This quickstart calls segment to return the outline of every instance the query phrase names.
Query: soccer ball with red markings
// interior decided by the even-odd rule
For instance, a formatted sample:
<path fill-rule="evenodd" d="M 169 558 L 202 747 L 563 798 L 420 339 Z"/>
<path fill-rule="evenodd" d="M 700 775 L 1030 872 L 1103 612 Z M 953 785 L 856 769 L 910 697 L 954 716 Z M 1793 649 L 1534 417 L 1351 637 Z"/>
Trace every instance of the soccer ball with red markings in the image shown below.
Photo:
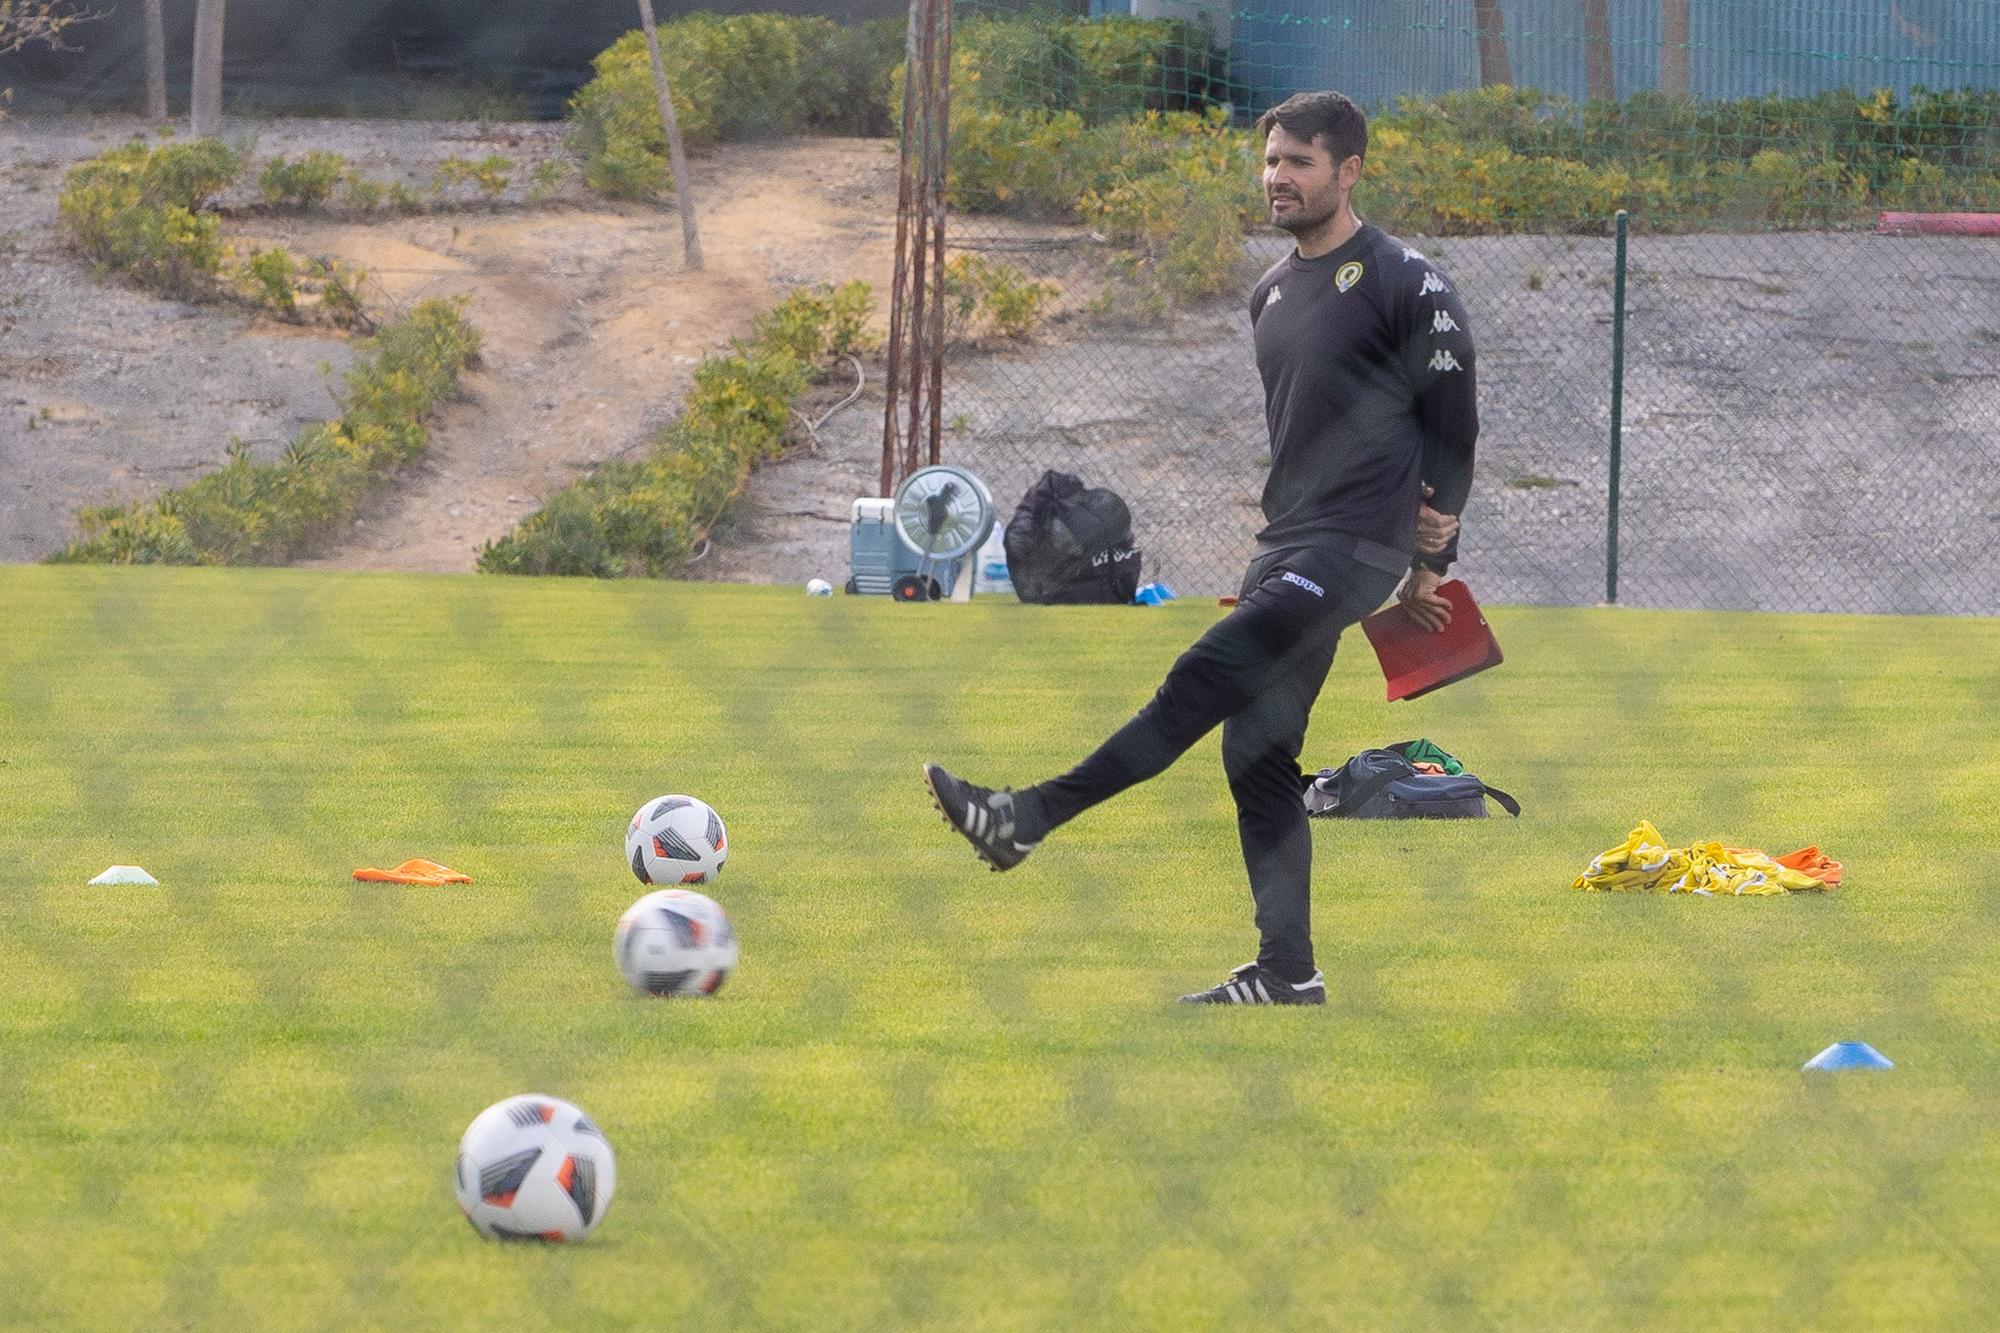
<path fill-rule="evenodd" d="M 666 889 L 647 894 L 634 903 L 619 920 L 615 938 L 615 955 L 622 974 L 636 988 L 657 996 L 710 995 L 719 989 L 738 962 L 739 945 L 728 917 L 720 905 L 703 894 L 685 889 Z"/>
<path fill-rule="evenodd" d="M 647 802 L 632 817 L 625 840 L 626 860 L 642 884 L 658 885 L 709 883 L 717 878 L 727 857 L 728 845 L 724 823 L 712 808 L 696 798 L 683 795 L 666 795 Z"/>
<path fill-rule="evenodd" d="M 508 1098 L 483 1111 L 465 1131 L 457 1156 L 454 1185 L 462 1211 L 480 1235 L 497 1240 L 560 1243 L 579 1241 L 591 1233 L 602 1219 L 616 1187 L 614 1152 L 601 1131 L 576 1105 L 549 1096 L 530 1094 Z"/>

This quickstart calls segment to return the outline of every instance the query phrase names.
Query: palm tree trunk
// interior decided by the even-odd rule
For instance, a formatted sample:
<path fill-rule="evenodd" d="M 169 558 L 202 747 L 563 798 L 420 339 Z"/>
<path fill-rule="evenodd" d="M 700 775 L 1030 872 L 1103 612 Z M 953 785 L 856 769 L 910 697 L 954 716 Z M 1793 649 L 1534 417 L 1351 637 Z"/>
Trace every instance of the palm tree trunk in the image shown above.
<path fill-rule="evenodd" d="M 225 0 L 199 0 L 195 25 L 193 73 L 190 107 L 192 133 L 197 137 L 207 137 L 218 133 L 221 127 L 223 43 Z"/>
<path fill-rule="evenodd" d="M 1593 100 L 1616 101 L 1616 93 L 1608 0 L 1582 0 L 1586 67 L 1587 96 Z"/>
<path fill-rule="evenodd" d="M 1474 0 L 1475 21 L 1481 86 L 1512 83 L 1508 45 L 1504 29 L 1504 13 L 1498 0 Z"/>
<path fill-rule="evenodd" d="M 165 120 L 168 114 L 165 75 L 165 44 L 163 10 L 163 0 L 144 0 L 145 58 L 147 84 L 146 103 L 146 116 L 156 124 Z"/>
<path fill-rule="evenodd" d="M 1661 0 L 1660 14 L 1661 44 L 1659 63 L 1659 91 L 1669 96 L 1685 99 L 1691 95 L 1690 45 L 1690 19 L 1689 0 Z"/>

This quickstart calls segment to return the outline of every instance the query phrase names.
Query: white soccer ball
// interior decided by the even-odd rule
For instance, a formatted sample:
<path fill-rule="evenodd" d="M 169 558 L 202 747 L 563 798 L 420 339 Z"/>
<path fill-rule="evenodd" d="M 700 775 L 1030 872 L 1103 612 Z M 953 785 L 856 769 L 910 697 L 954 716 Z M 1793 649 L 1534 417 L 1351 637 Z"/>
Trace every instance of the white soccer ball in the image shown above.
<path fill-rule="evenodd" d="M 833 589 L 830 583 L 820 578 L 813 578 L 806 583 L 805 590 L 807 595 L 817 597 L 832 597 Z"/>
<path fill-rule="evenodd" d="M 739 943 L 726 913 L 712 898 L 685 888 L 654 891 L 638 899 L 621 917 L 615 934 L 614 953 L 622 974 L 636 988 L 657 996 L 708 995 L 718 990 L 739 961 Z"/>
<path fill-rule="evenodd" d="M 637 879 L 644 884 L 688 884 L 714 882 L 727 858 L 726 830 L 718 814 L 701 800 L 685 795 L 666 795 L 647 802 L 632 817 L 625 840 L 626 859 Z"/>
<path fill-rule="evenodd" d="M 487 1239 L 557 1243 L 577 1241 L 589 1235 L 603 1218 L 615 1190 L 616 1172 L 613 1150 L 597 1126 L 574 1104 L 539 1093 L 508 1098 L 484 1110 L 465 1131 L 457 1156 L 454 1184 L 460 1207 L 475 1229 Z"/>

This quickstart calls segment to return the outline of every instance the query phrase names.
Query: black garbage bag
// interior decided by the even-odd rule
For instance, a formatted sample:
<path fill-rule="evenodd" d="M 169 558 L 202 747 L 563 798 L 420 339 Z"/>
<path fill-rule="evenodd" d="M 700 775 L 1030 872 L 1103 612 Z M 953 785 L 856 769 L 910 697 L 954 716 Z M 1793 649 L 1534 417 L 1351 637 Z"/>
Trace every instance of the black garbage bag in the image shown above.
<path fill-rule="evenodd" d="M 1110 489 L 1086 487 L 1079 477 L 1049 469 L 1029 488 L 1005 529 L 1004 540 L 1009 576 L 1021 601 L 1040 604 L 1132 603 L 1139 583 L 1142 555 L 1134 540 L 1130 511 L 1125 501 Z"/>

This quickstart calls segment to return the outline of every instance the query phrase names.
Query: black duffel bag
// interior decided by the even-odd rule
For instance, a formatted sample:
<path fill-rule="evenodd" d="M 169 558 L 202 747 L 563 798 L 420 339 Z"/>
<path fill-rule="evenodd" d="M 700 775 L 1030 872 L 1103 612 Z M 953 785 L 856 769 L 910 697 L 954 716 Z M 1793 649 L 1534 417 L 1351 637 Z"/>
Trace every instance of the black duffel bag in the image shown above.
<path fill-rule="evenodd" d="M 1141 553 L 1134 540 L 1129 506 L 1113 490 L 1086 487 L 1076 475 L 1049 470 L 1029 488 L 1005 529 L 1004 538 L 1009 577 L 1020 601 L 1041 604 L 1132 603 L 1139 584 Z"/>

